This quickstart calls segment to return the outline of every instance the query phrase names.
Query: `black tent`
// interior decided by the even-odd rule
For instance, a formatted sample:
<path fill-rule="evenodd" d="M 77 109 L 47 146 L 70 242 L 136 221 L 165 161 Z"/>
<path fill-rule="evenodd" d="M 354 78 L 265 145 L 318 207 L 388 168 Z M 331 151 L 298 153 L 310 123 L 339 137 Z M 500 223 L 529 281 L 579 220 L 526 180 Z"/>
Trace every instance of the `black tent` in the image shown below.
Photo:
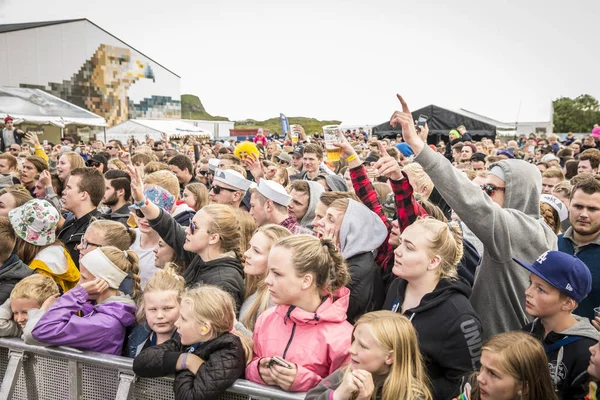
<path fill-rule="evenodd" d="M 449 131 L 461 125 L 465 126 L 467 130 L 475 141 L 481 140 L 484 136 L 494 140 L 496 136 L 496 126 L 490 124 L 481 120 L 462 114 L 459 112 L 448 110 L 434 105 L 430 105 L 412 112 L 413 120 L 418 120 L 419 115 L 423 114 L 428 117 L 428 121 L 429 133 L 428 142 L 432 144 L 436 144 L 441 140 L 447 141 Z M 395 129 L 388 121 L 372 128 L 372 134 L 382 138 L 394 136 L 402 133 L 402 129 L 399 124 Z"/>

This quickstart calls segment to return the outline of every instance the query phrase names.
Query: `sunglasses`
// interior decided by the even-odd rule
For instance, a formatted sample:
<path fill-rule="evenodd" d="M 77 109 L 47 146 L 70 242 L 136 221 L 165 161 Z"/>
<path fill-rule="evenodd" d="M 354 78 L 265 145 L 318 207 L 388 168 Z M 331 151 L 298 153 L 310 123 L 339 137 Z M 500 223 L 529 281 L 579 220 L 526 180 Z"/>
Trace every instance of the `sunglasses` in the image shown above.
<path fill-rule="evenodd" d="M 145 216 L 141 210 L 142 209 L 135 209 L 135 215 L 139 218 L 145 218 Z"/>
<path fill-rule="evenodd" d="M 96 168 L 100 166 L 101 164 L 99 162 L 91 161 L 87 163 L 88 165 L 88 167 L 92 167 Z"/>
<path fill-rule="evenodd" d="M 494 185 L 490 184 L 483 184 L 485 185 L 481 185 L 481 189 L 489 196 L 490 196 L 496 191 L 505 191 L 505 188 L 503 187 L 498 187 Z"/>
<path fill-rule="evenodd" d="M 198 228 L 196 224 L 190 219 L 189 226 L 190 231 L 191 235 L 194 235 L 196 231 L 197 232 L 201 232 Z M 212 233 L 209 231 L 208 231 L 204 231 L 208 234 Z"/>
<path fill-rule="evenodd" d="M 211 189 L 214 193 L 214 194 L 218 195 L 221 191 L 221 190 L 225 190 L 231 192 L 235 192 L 239 191 L 236 189 L 232 189 L 219 186 L 215 185 L 213 185 Z"/>
<path fill-rule="evenodd" d="M 82 237 L 81 242 L 80 240 L 80 245 L 83 250 L 84 248 L 84 250 L 88 248 L 88 246 L 102 247 L 101 245 L 93 243 L 90 242 L 86 239 Z"/>
<path fill-rule="evenodd" d="M 208 171 L 198 171 L 198 173 L 197 174 L 202 176 L 206 176 L 208 175 Z"/>
<path fill-rule="evenodd" d="M 18 149 L 10 148 L 10 151 L 13 152 L 17 152 L 20 150 Z"/>

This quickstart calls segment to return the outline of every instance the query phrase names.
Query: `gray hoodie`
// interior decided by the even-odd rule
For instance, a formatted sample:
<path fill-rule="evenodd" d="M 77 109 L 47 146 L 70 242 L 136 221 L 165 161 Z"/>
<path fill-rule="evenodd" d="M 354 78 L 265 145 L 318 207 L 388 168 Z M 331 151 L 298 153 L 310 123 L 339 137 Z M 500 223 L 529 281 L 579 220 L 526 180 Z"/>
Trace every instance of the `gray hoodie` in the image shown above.
<path fill-rule="evenodd" d="M 533 165 L 521 160 L 503 160 L 496 164 L 503 169 L 505 176 L 505 202 L 503 208 L 494 203 L 491 198 L 478 187 L 472 184 L 464 174 L 453 167 L 444 156 L 426 146 L 415 159 L 425 170 L 442 196 L 461 219 L 481 241 L 484 246 L 481 264 L 477 271 L 470 301 L 481 320 L 484 328 L 483 336 L 484 340 L 498 333 L 519 329 L 529 323 L 530 318 L 525 312 L 525 291 L 528 286 L 529 272 L 514 262 L 513 257 L 532 264 L 542 252 L 557 249 L 557 237 L 540 217 L 539 204 L 541 189 L 541 176 L 538 169 Z"/>
<path fill-rule="evenodd" d="M 301 225 L 306 228 L 312 230 L 313 228 L 312 222 L 315 216 L 315 212 L 316 206 L 319 201 L 321 194 L 325 192 L 325 190 L 322 185 L 317 182 L 311 181 L 306 181 L 309 187 L 309 202 L 307 210 L 304 216 L 300 222 Z"/>
<path fill-rule="evenodd" d="M 341 251 L 344 259 L 348 259 L 357 254 L 373 251 L 379 247 L 387 237 L 387 229 L 380 217 L 363 204 L 349 198 L 348 207 L 344 215 L 340 229 L 339 236 Z"/>

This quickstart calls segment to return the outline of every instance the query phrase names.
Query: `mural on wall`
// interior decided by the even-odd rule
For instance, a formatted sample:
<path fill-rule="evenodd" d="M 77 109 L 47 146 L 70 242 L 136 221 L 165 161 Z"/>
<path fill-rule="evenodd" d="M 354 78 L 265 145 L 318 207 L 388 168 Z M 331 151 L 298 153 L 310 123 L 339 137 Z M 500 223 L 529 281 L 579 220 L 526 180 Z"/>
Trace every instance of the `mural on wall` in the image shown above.
<path fill-rule="evenodd" d="M 128 49 L 109 45 L 101 44 L 94 53 L 71 78 L 60 83 L 49 82 L 46 88 L 35 85 L 20 84 L 21 87 L 41 89 L 105 118 L 109 127 L 133 118 L 180 118 L 180 101 L 167 96 L 152 96 L 143 100 L 139 105 L 129 100 L 128 93 L 129 88 L 141 79 L 156 79 L 151 66 L 140 59 Z"/>

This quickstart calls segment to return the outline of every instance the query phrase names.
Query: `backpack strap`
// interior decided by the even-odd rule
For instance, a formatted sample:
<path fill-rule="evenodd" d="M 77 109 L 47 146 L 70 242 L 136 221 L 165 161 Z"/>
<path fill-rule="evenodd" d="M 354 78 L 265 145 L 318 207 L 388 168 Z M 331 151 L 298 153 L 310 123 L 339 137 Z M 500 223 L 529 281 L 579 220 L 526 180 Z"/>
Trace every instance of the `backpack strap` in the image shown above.
<path fill-rule="evenodd" d="M 567 345 L 575 342 L 583 338 L 582 336 L 568 336 L 550 345 L 544 345 L 546 354 L 548 355 L 561 348 Z"/>

